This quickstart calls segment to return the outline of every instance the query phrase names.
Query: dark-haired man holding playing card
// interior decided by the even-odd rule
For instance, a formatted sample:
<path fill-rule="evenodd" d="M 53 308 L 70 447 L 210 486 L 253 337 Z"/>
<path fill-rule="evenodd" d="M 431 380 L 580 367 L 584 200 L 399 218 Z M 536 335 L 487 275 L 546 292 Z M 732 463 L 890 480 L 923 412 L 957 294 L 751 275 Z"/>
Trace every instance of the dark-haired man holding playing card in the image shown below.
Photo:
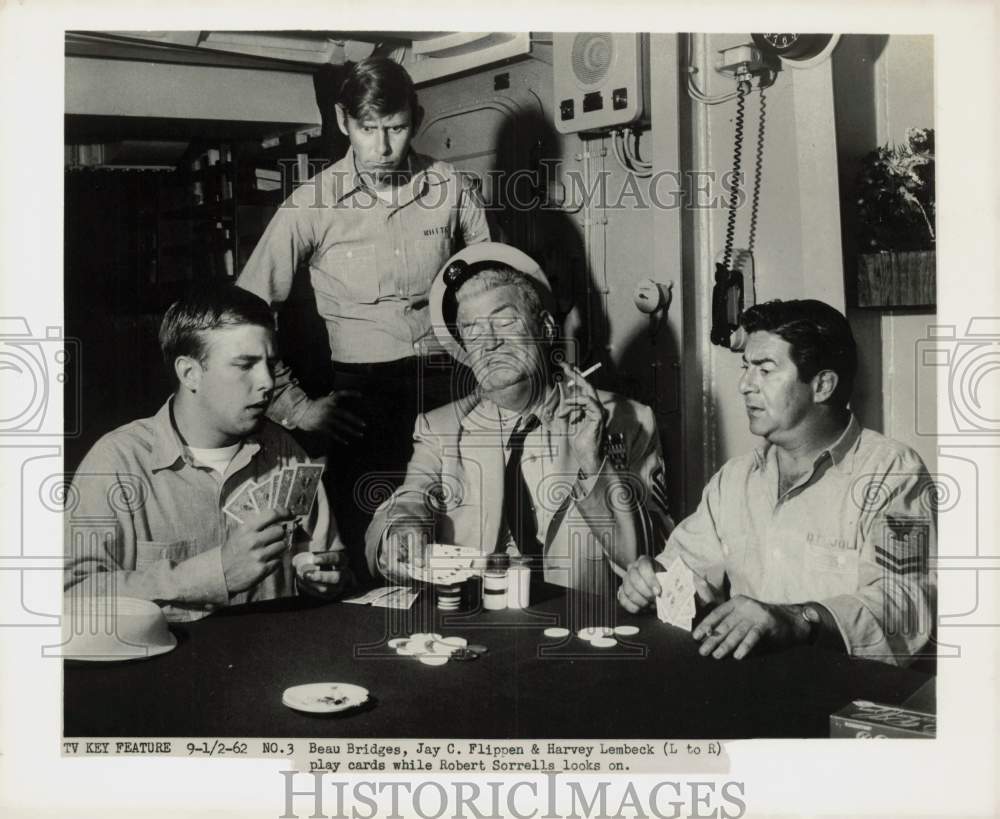
<path fill-rule="evenodd" d="M 312 463 L 286 431 L 264 418 L 274 384 L 275 349 L 272 312 L 263 300 L 230 284 L 206 289 L 169 307 L 159 331 L 163 358 L 176 377 L 177 389 L 155 416 L 131 422 L 107 434 L 94 445 L 76 473 L 66 510 L 67 529 L 65 587 L 74 593 L 128 596 L 157 601 L 171 620 L 195 620 L 222 606 L 292 595 L 299 591 L 325 597 L 336 597 L 351 580 L 343 558 L 345 554 L 320 481 L 323 465 Z"/>
<path fill-rule="evenodd" d="M 752 652 L 809 644 L 890 664 L 905 665 L 928 643 L 935 621 L 935 577 L 931 569 L 936 539 L 934 485 L 917 452 L 859 424 L 848 404 L 857 367 L 857 346 L 847 319 L 837 309 L 817 300 L 770 301 L 746 309 L 740 321 L 747 338 L 739 387 L 752 433 L 763 438 L 763 446 L 730 460 L 710 479 L 697 509 L 677 526 L 657 560 L 641 555 L 631 564 L 617 595 L 622 607 L 634 613 L 655 603 L 663 621 L 691 625 L 695 594 L 712 609 L 692 631 L 703 656 L 743 658 Z"/>

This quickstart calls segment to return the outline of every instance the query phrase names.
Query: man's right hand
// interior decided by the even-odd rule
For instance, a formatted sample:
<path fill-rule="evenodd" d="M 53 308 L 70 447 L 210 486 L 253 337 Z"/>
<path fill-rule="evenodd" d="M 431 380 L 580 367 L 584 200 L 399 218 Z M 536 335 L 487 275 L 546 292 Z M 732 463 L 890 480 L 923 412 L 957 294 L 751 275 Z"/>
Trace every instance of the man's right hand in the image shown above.
<path fill-rule="evenodd" d="M 426 566 L 429 538 L 426 530 L 414 525 L 398 524 L 390 527 L 384 537 L 379 562 L 379 569 L 388 580 L 395 583 L 407 583 L 411 582 L 410 567 L 421 569 Z"/>
<path fill-rule="evenodd" d="M 636 613 L 652 604 L 657 596 L 662 592 L 655 575 L 659 571 L 664 571 L 664 568 L 650 557 L 643 555 L 638 558 L 630 565 L 618 591 L 618 599 L 623 608 L 632 613 Z"/>
<path fill-rule="evenodd" d="M 221 547 L 222 565 L 227 587 L 231 594 L 244 591 L 254 586 L 277 569 L 286 548 L 286 528 L 282 524 L 290 523 L 294 518 L 284 509 L 269 509 L 247 515 L 243 523 L 231 531 L 226 541 Z"/>
<path fill-rule="evenodd" d="M 366 425 L 364 420 L 354 413 L 338 405 L 346 398 L 361 398 L 361 393 L 356 390 L 335 390 L 325 396 L 310 400 L 298 421 L 297 427 L 306 432 L 317 432 L 325 435 L 342 444 L 348 444 L 364 435 Z"/>

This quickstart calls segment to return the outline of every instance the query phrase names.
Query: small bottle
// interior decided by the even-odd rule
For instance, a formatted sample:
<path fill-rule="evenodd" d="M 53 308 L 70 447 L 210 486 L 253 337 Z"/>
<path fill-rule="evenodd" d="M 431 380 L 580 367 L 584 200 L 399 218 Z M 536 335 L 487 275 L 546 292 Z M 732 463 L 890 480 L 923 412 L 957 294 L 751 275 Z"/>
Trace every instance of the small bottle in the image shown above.
<path fill-rule="evenodd" d="M 483 609 L 488 610 L 502 610 L 507 607 L 508 571 L 509 560 L 507 554 L 494 554 L 489 556 L 483 578 Z"/>
<path fill-rule="evenodd" d="M 478 572 L 461 584 L 461 589 L 460 610 L 465 611 L 477 611 L 482 604 L 483 596 L 483 576 L 481 572 Z"/>
<path fill-rule="evenodd" d="M 510 558 L 510 567 L 508 571 L 507 602 L 507 609 L 524 609 L 530 605 L 531 563 L 530 558 L 523 556 L 515 556 Z"/>

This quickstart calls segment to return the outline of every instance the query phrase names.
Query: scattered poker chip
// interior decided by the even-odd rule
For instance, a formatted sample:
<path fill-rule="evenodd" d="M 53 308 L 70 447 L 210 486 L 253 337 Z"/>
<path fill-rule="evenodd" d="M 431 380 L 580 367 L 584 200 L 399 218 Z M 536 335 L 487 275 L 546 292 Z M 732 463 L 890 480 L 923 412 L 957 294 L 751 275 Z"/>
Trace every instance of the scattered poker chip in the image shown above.
<path fill-rule="evenodd" d="M 587 628 L 581 629 L 576 633 L 578 637 L 586 641 L 592 641 L 595 639 L 603 637 L 609 637 L 613 634 L 613 630 L 607 627 L 591 627 Z"/>
<path fill-rule="evenodd" d="M 614 627 L 614 634 L 620 636 L 633 636 L 639 634 L 639 627 L 628 625 Z"/>
<path fill-rule="evenodd" d="M 592 646 L 599 648 L 608 648 L 617 645 L 617 640 L 612 637 L 597 637 L 590 641 Z"/>
<path fill-rule="evenodd" d="M 440 640 L 444 644 L 458 648 L 463 648 L 467 647 L 468 643 L 466 639 L 461 637 L 447 637 Z"/>
<path fill-rule="evenodd" d="M 558 627 L 551 627 L 545 629 L 543 632 L 544 636 L 551 638 L 563 638 L 569 636 L 570 632 L 569 629 Z"/>
<path fill-rule="evenodd" d="M 431 654 L 431 655 L 418 656 L 418 661 L 426 665 L 437 666 L 446 664 L 449 660 L 448 656 Z"/>
<path fill-rule="evenodd" d="M 306 713 L 324 714 L 345 711 L 363 704 L 368 700 L 369 691 L 361 686 L 345 683 L 316 683 L 290 687 L 283 692 L 282 702 L 286 707 Z"/>
<path fill-rule="evenodd" d="M 478 645 L 468 645 L 466 638 L 454 636 L 444 637 L 436 633 L 416 633 L 407 638 L 395 638 L 388 643 L 400 656 L 412 656 L 426 665 L 437 666 L 446 664 L 450 658 L 464 661 L 475 659 L 488 650 L 486 646 Z"/>

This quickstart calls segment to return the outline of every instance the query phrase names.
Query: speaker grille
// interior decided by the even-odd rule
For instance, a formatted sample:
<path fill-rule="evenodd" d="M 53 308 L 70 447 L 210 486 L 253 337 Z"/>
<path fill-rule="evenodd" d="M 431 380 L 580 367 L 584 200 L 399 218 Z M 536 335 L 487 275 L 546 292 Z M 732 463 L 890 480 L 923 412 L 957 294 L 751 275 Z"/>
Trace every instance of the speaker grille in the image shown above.
<path fill-rule="evenodd" d="M 614 38 L 608 33 L 579 33 L 574 39 L 572 49 L 572 64 L 574 75 L 580 83 L 586 86 L 592 86 L 601 83 L 605 78 L 614 62 L 615 56 Z"/>

